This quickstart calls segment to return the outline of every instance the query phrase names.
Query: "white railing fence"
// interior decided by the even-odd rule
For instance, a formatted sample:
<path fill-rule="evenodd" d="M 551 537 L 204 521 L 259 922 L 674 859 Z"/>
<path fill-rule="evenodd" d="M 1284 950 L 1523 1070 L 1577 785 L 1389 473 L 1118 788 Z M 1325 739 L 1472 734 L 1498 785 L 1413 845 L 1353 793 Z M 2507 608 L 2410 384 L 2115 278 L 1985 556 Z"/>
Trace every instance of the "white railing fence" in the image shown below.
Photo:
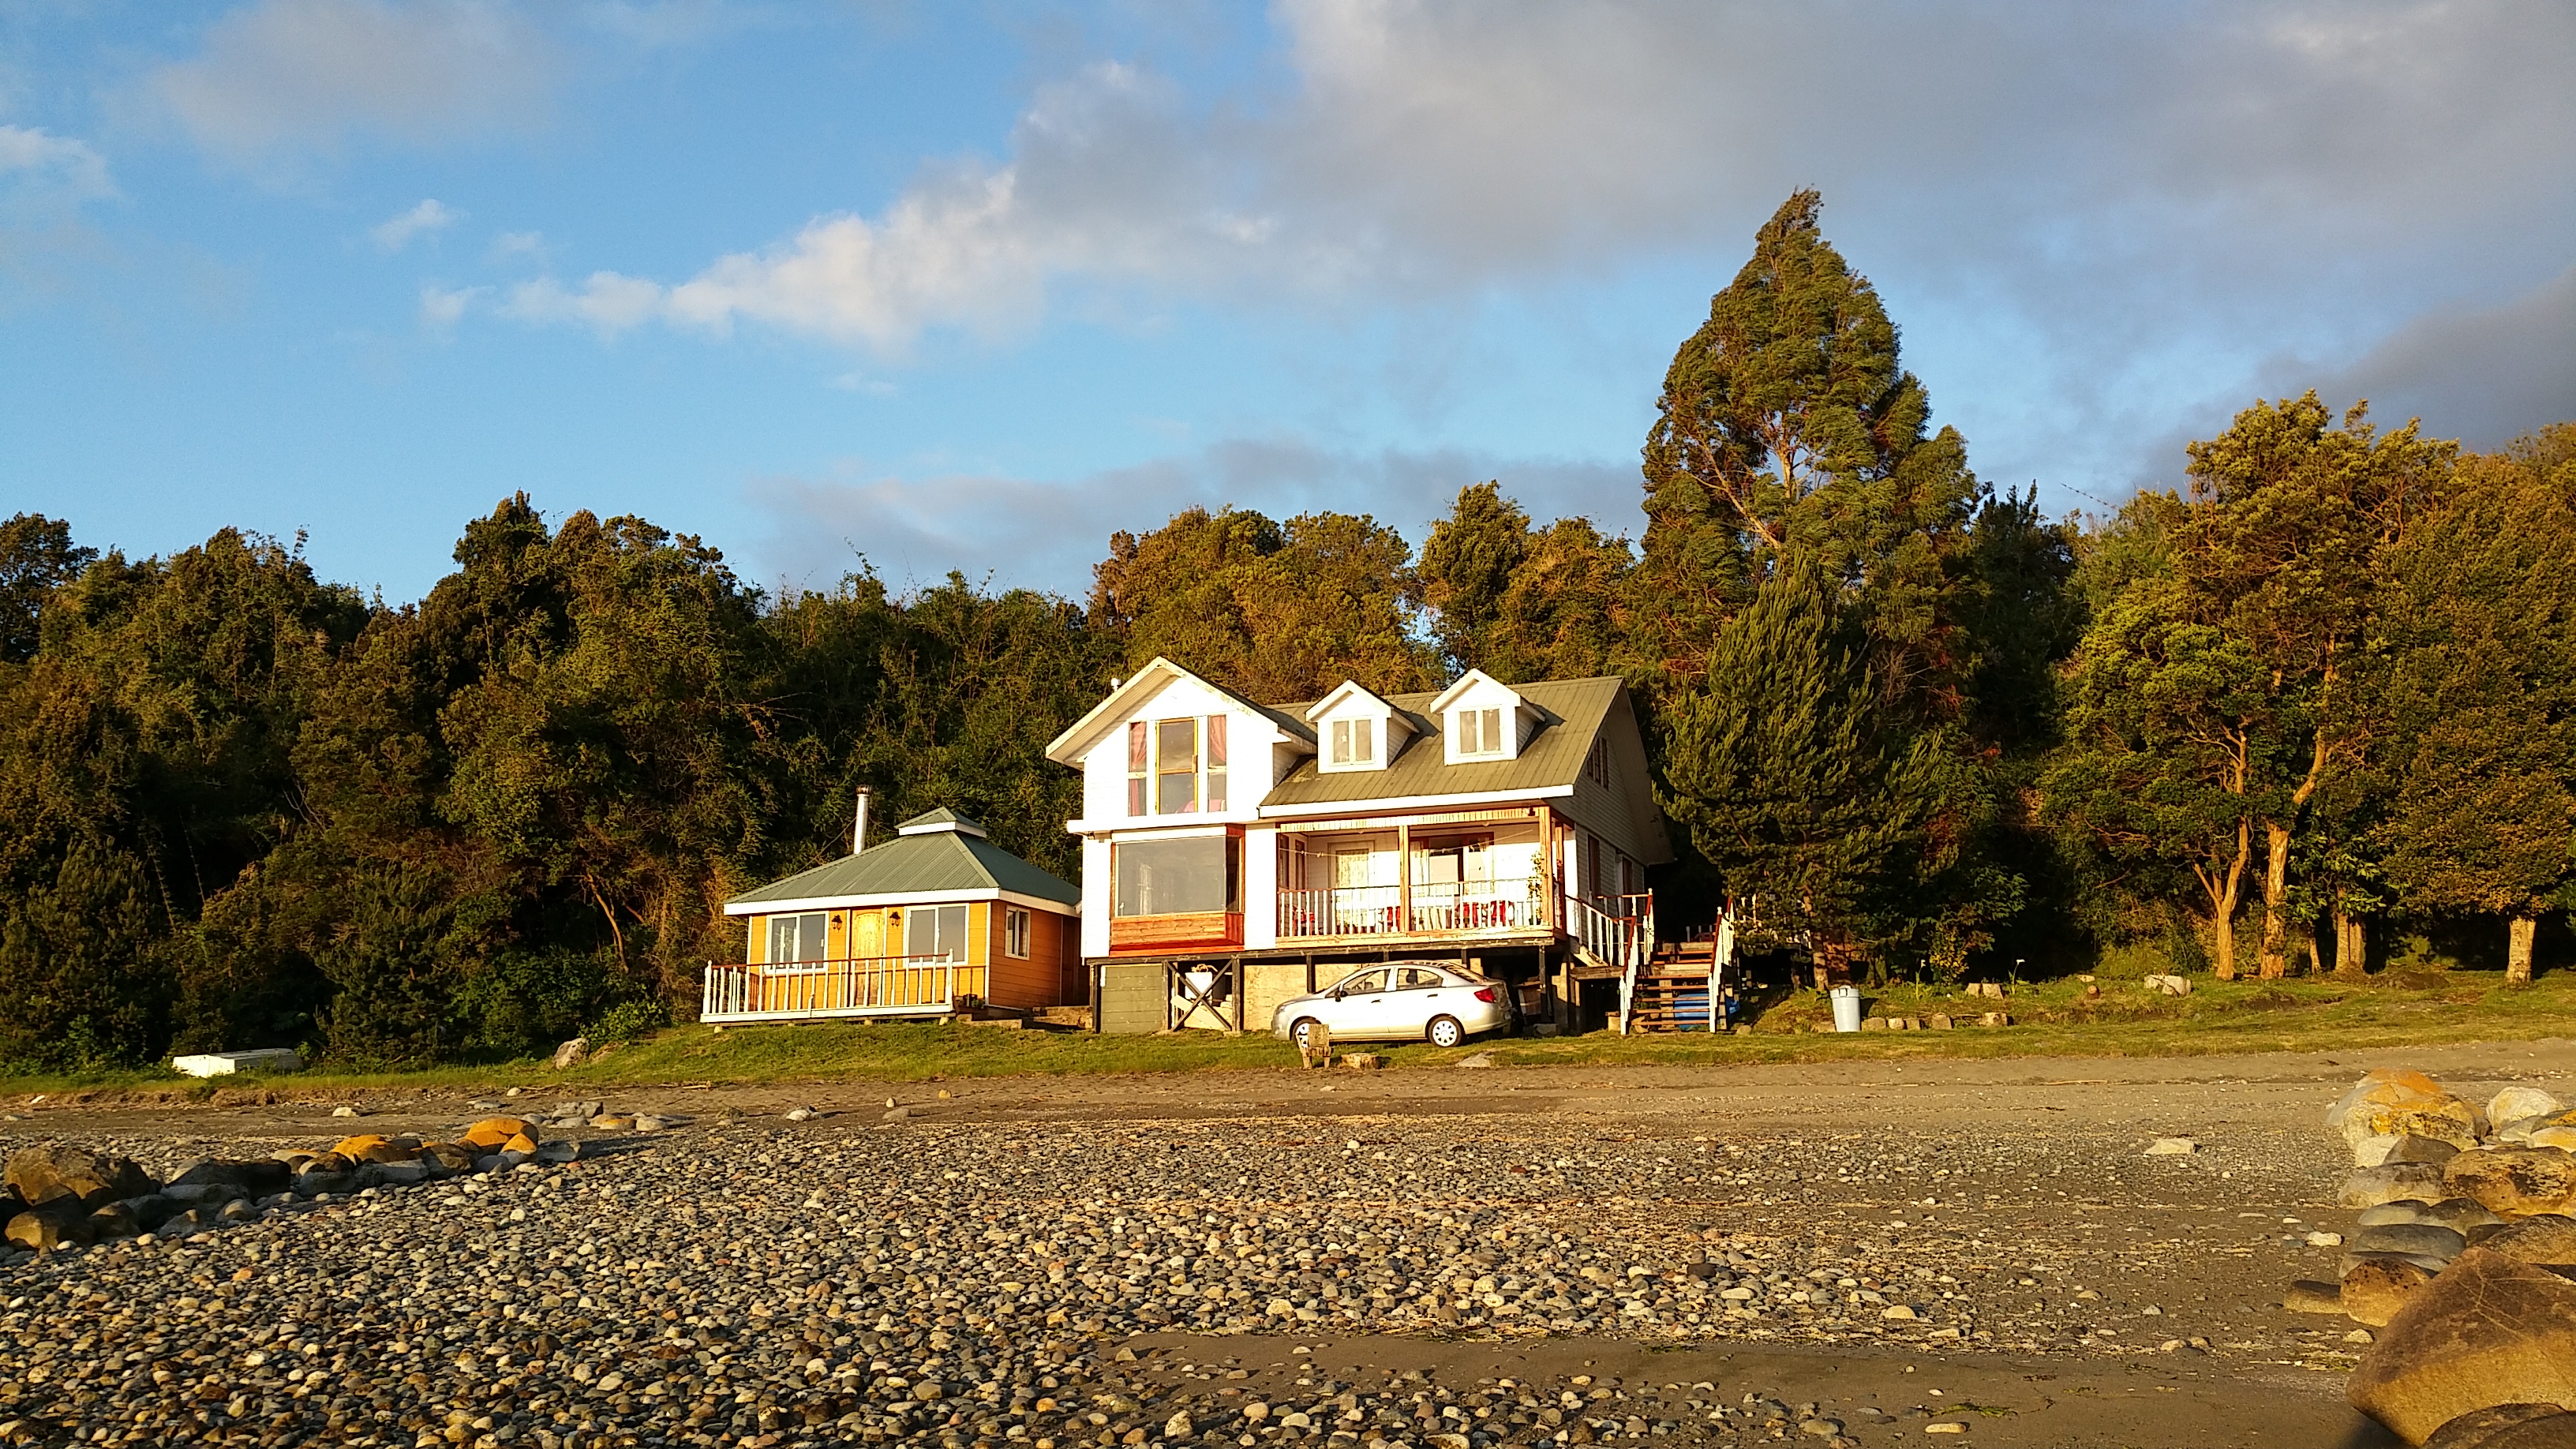
<path fill-rule="evenodd" d="M 936 955 L 767 964 L 706 964 L 700 1018 L 707 1022 L 789 1018 L 815 1018 L 934 1013 L 950 1009 L 958 1002 L 961 974 L 971 987 L 976 969 Z"/>
<path fill-rule="evenodd" d="M 1406 892 L 1396 884 L 1279 891 L 1278 896 L 1278 936 L 1287 939 L 1438 932 L 1443 933 L 1545 929 L 1545 877 L 1518 877 L 1489 881 L 1417 882 L 1411 887 L 1408 918 Z"/>

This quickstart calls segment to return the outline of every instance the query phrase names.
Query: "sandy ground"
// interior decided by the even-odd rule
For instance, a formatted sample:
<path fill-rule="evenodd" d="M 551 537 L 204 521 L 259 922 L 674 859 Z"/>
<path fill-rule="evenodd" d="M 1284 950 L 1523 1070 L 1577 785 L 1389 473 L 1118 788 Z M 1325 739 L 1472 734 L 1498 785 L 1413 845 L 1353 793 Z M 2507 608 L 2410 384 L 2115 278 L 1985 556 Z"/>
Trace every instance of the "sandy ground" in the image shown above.
<path fill-rule="evenodd" d="M 1726 1396 L 1876 1405 L 1886 1417 L 1848 1431 L 1859 1442 L 1922 1443 L 1927 1414 L 1967 1418 L 1969 1444 L 2359 1445 L 2392 1442 L 2342 1402 L 2353 1324 L 2285 1314 L 2281 1290 L 2296 1277 L 2332 1277 L 2332 1252 L 2305 1245 L 2310 1229 L 2352 1230 L 2330 1199 L 2344 1165 L 2320 1113 L 2364 1069 L 2397 1064 L 2429 1071 L 2466 1094 L 2524 1081 L 2576 1098 L 2576 1043 L 2551 1041 L 2383 1052 L 2150 1059 L 2057 1059 L 1646 1069 L 1572 1067 L 983 1079 L 930 1083 L 558 1091 L 537 1080 L 498 1104 L 519 1110 L 572 1094 L 780 1134 L 1091 1133 L 1132 1145 L 1166 1129 L 1238 1151 L 1346 1153 L 1439 1171 L 1439 1154 L 1464 1138 L 1490 1143 L 1554 1218 L 1571 1210 L 1702 1234 L 1711 1245 L 1846 1244 L 1854 1259 L 1957 1264 L 1955 1288 L 1921 1284 L 1983 1332 L 1949 1345 L 1803 1337 L 1793 1325 L 1728 1324 L 1716 1340 L 1676 1345 L 1603 1335 L 1505 1335 L 1465 1325 L 1440 1335 L 1146 1336 L 1135 1374 L 1191 1362 L 1237 1361 L 1264 1379 L 1368 1378 L 1415 1367 L 1452 1379 L 1564 1380 L 1581 1373 L 1628 1388 L 1715 1382 Z M 4 1131 L 20 1142 L 58 1133 L 251 1147 L 311 1143 L 352 1127 L 324 1101 L 185 1107 L 19 1100 Z M 474 1109 L 460 1093 L 361 1096 L 366 1131 L 440 1131 Z M 2148 1158 L 2146 1144 L 2166 1135 L 2195 1139 L 2196 1154 Z M 798 1104 L 821 1109 L 815 1121 L 789 1124 L 778 1115 Z M 907 1121 L 883 1121 L 890 1098 L 908 1108 Z M 1585 1168 L 1618 1161 L 1622 1179 Z"/>

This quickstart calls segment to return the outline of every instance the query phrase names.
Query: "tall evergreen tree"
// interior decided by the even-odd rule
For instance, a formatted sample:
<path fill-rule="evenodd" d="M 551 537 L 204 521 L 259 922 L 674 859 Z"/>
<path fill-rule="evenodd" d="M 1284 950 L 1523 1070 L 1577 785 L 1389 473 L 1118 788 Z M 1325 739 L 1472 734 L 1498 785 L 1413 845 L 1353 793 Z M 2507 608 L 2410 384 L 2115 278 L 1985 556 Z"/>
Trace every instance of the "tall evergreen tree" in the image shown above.
<path fill-rule="evenodd" d="M 1753 256 L 1712 302 L 1708 319 L 1679 349 L 1666 379 L 1644 453 L 1647 519 L 1633 647 L 1653 671 L 1685 685 L 1704 676 L 1716 634 L 1784 557 L 1798 556 L 1850 594 L 1882 705 L 1925 721 L 1957 716 L 1975 656 L 1961 617 L 1973 586 L 1970 527 L 1983 493 L 1967 465 L 1965 440 L 1951 427 L 1929 432 L 1929 394 L 1900 364 L 1898 334 L 1868 282 L 1851 269 L 1818 230 L 1819 193 L 1802 190 L 1758 231 Z"/>
<path fill-rule="evenodd" d="M 1693 839 L 1806 840 L 1812 807 L 1741 779 L 1746 740 L 1798 737 L 1817 702 L 1799 694 L 1818 679 L 1756 670 L 1770 696 L 1748 696 L 1720 671 L 1751 668 L 1735 623 L 1776 587 L 1785 600 L 1824 588 L 1854 650 L 1847 679 L 1867 681 L 1871 746 L 1813 767 L 1855 783 L 1867 768 L 1891 773 L 1862 793 L 1878 823 L 1843 854 L 1810 849 L 1796 889 L 1783 891 L 1772 871 L 1739 854 L 1727 888 L 1745 894 L 1756 875 L 1771 877 L 1766 908 L 1775 927 L 1809 938 L 1832 970 L 1868 952 L 1911 948 L 1952 972 L 2020 900 L 2023 883 L 1982 855 L 1980 836 L 1997 822 L 1984 747 L 1967 732 L 1978 647 L 1969 630 L 1985 592 L 1976 574 L 1974 523 L 1983 495 L 1956 430 L 1930 431 L 1927 393 L 1900 364 L 1897 332 L 1874 293 L 1817 231 L 1818 194 L 1795 194 L 1758 232 L 1753 255 L 1675 356 L 1644 453 L 1648 522 L 1642 559 L 1628 581 L 1626 648 L 1659 719 L 1658 749 L 1676 818 L 1734 822 Z M 1940 844 L 1904 862 L 1881 839 Z M 1740 818 L 1746 807 L 1782 812 L 1769 828 Z M 1815 871 L 1855 872 L 1830 889 Z"/>

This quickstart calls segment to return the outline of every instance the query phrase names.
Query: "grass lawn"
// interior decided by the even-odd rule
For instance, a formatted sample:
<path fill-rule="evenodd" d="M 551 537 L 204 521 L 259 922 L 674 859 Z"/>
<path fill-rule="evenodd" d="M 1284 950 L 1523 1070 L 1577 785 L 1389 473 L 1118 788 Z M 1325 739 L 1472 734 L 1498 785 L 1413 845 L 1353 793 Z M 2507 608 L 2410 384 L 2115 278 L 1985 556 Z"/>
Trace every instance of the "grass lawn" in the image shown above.
<path fill-rule="evenodd" d="M 1499 1039 L 1440 1052 L 1425 1045 L 1369 1045 L 1393 1067 L 1444 1066 L 1480 1051 L 1502 1064 L 1681 1065 L 1950 1057 L 2147 1056 L 2329 1050 L 2576 1036 L 2576 972 L 2551 972 L 2529 987 L 2508 987 L 2497 972 L 2388 972 L 2359 984 L 2320 978 L 2223 983 L 2197 977 L 2187 998 L 2152 996 L 2135 980 L 2074 980 L 2022 985 L 2003 1003 L 1948 990 L 1901 985 L 1863 994 L 1870 1015 L 1926 1017 L 1943 1012 L 1966 1022 L 1999 1005 L 2015 1018 L 2010 1027 L 1833 1035 L 1813 1030 L 1828 1019 L 1827 1002 L 1811 991 L 1769 1001 L 1748 1036 L 1688 1034 Z M 1174 1036 L 1116 1037 L 945 1024 L 835 1023 L 733 1028 L 675 1027 L 559 1074 L 540 1059 L 396 1072 L 315 1071 L 274 1077 L 238 1076 L 197 1083 L 162 1070 L 79 1077 L 0 1077 L 0 1093 L 19 1095 L 112 1089 L 212 1091 L 264 1087 L 304 1094 L 359 1088 L 482 1088 L 516 1084 L 782 1083 L 1243 1069 L 1294 1065 L 1294 1049 L 1269 1037 Z"/>

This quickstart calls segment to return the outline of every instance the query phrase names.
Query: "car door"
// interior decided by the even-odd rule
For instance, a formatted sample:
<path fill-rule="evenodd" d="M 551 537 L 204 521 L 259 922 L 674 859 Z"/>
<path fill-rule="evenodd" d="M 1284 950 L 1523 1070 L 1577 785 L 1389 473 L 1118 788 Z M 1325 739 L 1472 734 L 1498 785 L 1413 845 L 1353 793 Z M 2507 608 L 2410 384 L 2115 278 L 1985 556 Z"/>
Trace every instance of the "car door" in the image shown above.
<path fill-rule="evenodd" d="M 1336 986 L 1334 993 L 1323 1005 L 1329 1014 L 1324 1017 L 1336 1040 L 1372 1039 L 1388 1034 L 1387 1023 L 1391 1014 L 1387 987 L 1388 969 L 1379 967 L 1355 973 Z"/>
<path fill-rule="evenodd" d="M 1426 1036 L 1429 1021 L 1440 1014 L 1457 1015 L 1454 1005 L 1446 999 L 1460 990 L 1438 971 L 1422 967 L 1395 967 L 1388 997 L 1387 1035 L 1408 1039 Z"/>

